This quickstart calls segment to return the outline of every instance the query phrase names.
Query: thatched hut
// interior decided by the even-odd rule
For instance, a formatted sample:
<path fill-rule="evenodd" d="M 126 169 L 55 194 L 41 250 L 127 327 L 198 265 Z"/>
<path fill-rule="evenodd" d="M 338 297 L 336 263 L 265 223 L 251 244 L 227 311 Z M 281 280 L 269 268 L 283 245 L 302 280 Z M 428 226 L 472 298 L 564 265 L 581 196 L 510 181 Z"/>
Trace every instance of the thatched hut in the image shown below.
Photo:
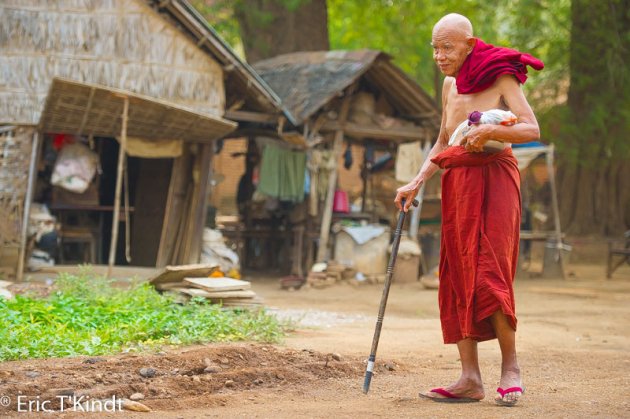
<path fill-rule="evenodd" d="M 110 248 L 110 262 L 125 263 L 125 258 L 137 265 L 151 266 L 198 261 L 205 214 L 213 140 L 233 130 L 236 124 L 223 118 L 227 102 L 234 108 L 251 109 L 281 115 L 278 99 L 252 70 L 240 60 L 186 1 L 105 0 L 96 2 L 88 0 L 8 0 L 0 3 L 0 204 L 0 266 L 15 263 L 16 248 L 22 250 L 17 264 L 22 264 L 27 246 L 27 215 L 37 182 L 37 172 L 43 172 L 51 134 L 68 134 L 80 139 L 87 139 L 97 155 L 103 172 L 92 201 L 47 202 L 64 218 L 79 220 L 77 226 L 99 247 L 91 262 L 104 260 L 104 249 Z M 126 236 L 133 238 L 125 256 L 122 244 L 116 241 L 119 219 L 125 222 Z M 96 226 L 81 225 L 87 219 L 99 219 Z M 136 152 L 132 157 L 128 148 L 135 140 Z M 118 210 L 126 195 L 126 213 Z M 108 243 L 111 232 L 115 239 Z"/>
<path fill-rule="evenodd" d="M 393 63 L 390 56 L 379 50 L 301 52 L 278 56 L 252 65 L 260 76 L 277 94 L 289 117 L 285 124 L 278 124 L 276 116 L 260 112 L 241 115 L 243 123 L 228 136 L 247 136 L 248 148 L 266 138 L 282 139 L 289 148 L 303 151 L 308 157 L 311 184 L 308 205 L 304 205 L 304 216 L 290 215 L 291 221 L 279 229 L 264 229 L 247 222 L 237 237 L 255 241 L 284 239 L 288 244 L 276 247 L 292 252 L 293 273 L 300 273 L 300 266 L 308 266 L 313 259 L 324 260 L 326 256 L 331 220 L 344 214 L 332 214 L 335 188 L 344 184 L 359 185 L 358 194 L 362 196 L 362 217 L 369 219 L 373 217 L 366 215 L 366 201 L 374 201 L 374 197 L 367 196 L 370 182 L 370 167 L 375 163 L 366 158 L 365 148 L 395 153 L 399 144 L 413 142 L 430 144 L 434 140 L 439 129 L 440 113 L 435 101 L 415 82 Z M 268 253 L 271 246 L 264 245 L 245 253 L 244 265 L 258 268 L 273 260 Z M 355 162 L 351 170 L 344 170 L 341 156 L 344 148 L 351 151 Z M 246 258 L 257 253 L 260 264 L 254 265 Z M 316 256 L 313 251 L 313 243 L 320 243 Z M 300 243 L 305 243 L 306 252 L 302 254 Z M 329 162 L 333 162 L 334 170 L 328 169 Z M 274 252 L 281 255 L 287 252 Z"/>

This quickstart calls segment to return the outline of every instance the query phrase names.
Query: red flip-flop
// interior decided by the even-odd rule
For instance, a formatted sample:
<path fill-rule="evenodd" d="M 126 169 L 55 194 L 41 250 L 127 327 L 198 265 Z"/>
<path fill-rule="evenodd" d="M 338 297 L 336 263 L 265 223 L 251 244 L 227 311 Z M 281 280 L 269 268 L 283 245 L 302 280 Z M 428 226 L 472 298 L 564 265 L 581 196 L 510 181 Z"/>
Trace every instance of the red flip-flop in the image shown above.
<path fill-rule="evenodd" d="M 503 389 L 499 387 L 496 391 L 501 395 L 501 399 L 495 399 L 495 401 L 498 405 L 511 407 L 512 406 L 516 405 L 519 399 L 517 398 L 516 400 L 512 401 L 507 401 L 503 400 L 503 398 L 506 394 L 516 392 L 521 392 L 521 395 L 525 393 L 524 388 L 516 386 L 517 387 L 512 387 L 505 389 Z"/>
<path fill-rule="evenodd" d="M 423 393 L 419 393 L 419 396 L 423 398 L 429 399 L 436 402 L 447 403 L 471 403 L 478 402 L 481 400 L 466 397 L 462 397 L 455 395 L 447 390 L 443 388 L 436 388 L 429 391 L 428 393 L 435 393 L 445 397 L 432 397 L 427 394 Z"/>

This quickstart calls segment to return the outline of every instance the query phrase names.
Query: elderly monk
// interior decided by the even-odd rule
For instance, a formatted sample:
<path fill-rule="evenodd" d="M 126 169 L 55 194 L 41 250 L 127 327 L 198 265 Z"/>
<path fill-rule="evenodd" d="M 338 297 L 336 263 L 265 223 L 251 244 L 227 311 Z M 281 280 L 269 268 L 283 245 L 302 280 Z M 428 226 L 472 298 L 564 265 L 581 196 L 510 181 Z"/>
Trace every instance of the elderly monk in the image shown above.
<path fill-rule="evenodd" d="M 520 175 L 510 145 L 539 139 L 538 123 L 519 85 L 525 81 L 528 65 L 541 70 L 544 63 L 529 55 L 505 48 L 495 47 L 473 37 L 473 26 L 465 16 L 450 14 L 440 19 L 433 29 L 432 40 L 435 61 L 445 77 L 442 94 L 443 112 L 439 136 L 420 172 L 410 183 L 398 189 L 395 203 L 399 209 L 407 211 L 420 188 L 439 168 L 445 169 L 442 178 L 442 235 L 439 272 L 440 280 L 438 296 L 444 343 L 457 343 L 462 369 L 459 379 L 452 384 L 420 393 L 422 397 L 441 402 L 477 402 L 485 396 L 478 360 L 477 342 L 498 338 L 502 358 L 500 384 L 495 397 L 496 404 L 513 406 L 523 393 L 521 373 L 517 360 L 515 344 L 516 323 L 513 284 L 518 252 L 520 217 Z M 475 111 L 483 112 L 492 109 L 508 110 L 517 116 L 517 122 L 511 126 L 480 124 L 469 131 L 458 144 L 449 147 L 449 138 L 457 126 Z"/>

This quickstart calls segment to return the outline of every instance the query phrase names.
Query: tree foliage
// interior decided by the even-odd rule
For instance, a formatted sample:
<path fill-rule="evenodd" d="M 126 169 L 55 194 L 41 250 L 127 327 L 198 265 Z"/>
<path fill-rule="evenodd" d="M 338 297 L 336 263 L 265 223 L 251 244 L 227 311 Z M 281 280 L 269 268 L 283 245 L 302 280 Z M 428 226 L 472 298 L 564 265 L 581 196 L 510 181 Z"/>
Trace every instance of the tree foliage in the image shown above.
<path fill-rule="evenodd" d="M 531 75 L 526 88 L 533 93 L 535 104 L 548 107 L 555 102 L 549 98 L 556 98 L 566 93 L 569 29 L 569 10 L 570 0 L 511 0 L 502 2 L 447 0 L 436 2 L 425 0 L 360 0 L 354 1 L 328 0 L 329 16 L 329 33 L 332 49 L 374 48 L 392 54 L 396 63 L 418 81 L 425 90 L 435 94 L 436 80 L 430 43 L 432 28 L 439 18 L 449 13 L 455 12 L 467 16 L 473 23 L 475 35 L 490 43 L 514 48 L 533 54 L 546 62 L 547 67 L 544 72 Z"/>
<path fill-rule="evenodd" d="M 206 19 L 223 38 L 244 58 L 244 54 L 239 25 L 235 17 L 235 8 L 239 6 L 241 0 L 192 0 L 191 3 Z"/>
<path fill-rule="evenodd" d="M 441 85 L 441 76 L 436 77 L 430 45 L 432 26 L 439 18 L 448 13 L 457 12 L 470 18 L 475 28 L 475 34 L 487 42 L 515 48 L 533 54 L 547 63 L 544 71 L 530 73 L 530 79 L 526 85 L 535 106 L 544 109 L 565 100 L 568 86 L 568 72 L 570 25 L 570 0 L 508 0 L 500 2 L 491 2 L 479 0 L 445 0 L 438 2 L 426 0 L 327 0 L 328 12 L 328 30 L 331 49 L 358 49 L 367 48 L 383 50 L 393 56 L 395 63 L 413 77 L 428 92 L 435 94 L 436 78 Z M 242 30 L 236 17 L 248 5 L 247 0 L 193 0 L 194 4 L 225 39 L 242 54 Z M 258 21 L 259 26 L 263 27 L 273 21 L 273 16 L 262 10 L 254 10 L 250 12 Z M 292 11 L 313 0 L 274 0 Z"/>
<path fill-rule="evenodd" d="M 326 0 L 193 0 L 193 4 L 240 55 L 251 63 L 277 55 L 302 50 L 313 50 L 328 49 Z"/>

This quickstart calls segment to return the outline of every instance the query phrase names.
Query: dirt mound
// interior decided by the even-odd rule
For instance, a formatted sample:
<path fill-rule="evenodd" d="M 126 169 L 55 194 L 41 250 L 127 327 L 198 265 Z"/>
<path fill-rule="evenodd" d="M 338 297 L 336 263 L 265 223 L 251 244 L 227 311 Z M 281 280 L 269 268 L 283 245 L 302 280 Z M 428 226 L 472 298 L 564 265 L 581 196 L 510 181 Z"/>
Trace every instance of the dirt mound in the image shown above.
<path fill-rule="evenodd" d="M 60 395 L 84 396 L 84 399 L 99 400 L 110 399 L 114 396 L 119 399 L 128 398 L 135 393 L 141 393 L 144 397 L 140 401 L 153 409 L 162 410 L 223 405 L 236 393 L 248 390 L 290 386 L 297 384 L 301 386 L 316 381 L 354 377 L 360 377 L 364 370 L 363 360 L 341 358 L 337 355 L 320 353 L 310 350 L 283 349 L 268 345 L 250 344 L 227 344 L 188 348 L 155 354 L 127 354 L 105 357 L 81 357 L 7 362 L 0 364 L 0 386 L 3 394 L 11 398 L 9 406 L 0 406 L 0 412 L 15 412 L 17 408 L 17 396 L 22 395 L 24 400 L 50 401 L 46 407 L 58 410 L 60 406 Z"/>

